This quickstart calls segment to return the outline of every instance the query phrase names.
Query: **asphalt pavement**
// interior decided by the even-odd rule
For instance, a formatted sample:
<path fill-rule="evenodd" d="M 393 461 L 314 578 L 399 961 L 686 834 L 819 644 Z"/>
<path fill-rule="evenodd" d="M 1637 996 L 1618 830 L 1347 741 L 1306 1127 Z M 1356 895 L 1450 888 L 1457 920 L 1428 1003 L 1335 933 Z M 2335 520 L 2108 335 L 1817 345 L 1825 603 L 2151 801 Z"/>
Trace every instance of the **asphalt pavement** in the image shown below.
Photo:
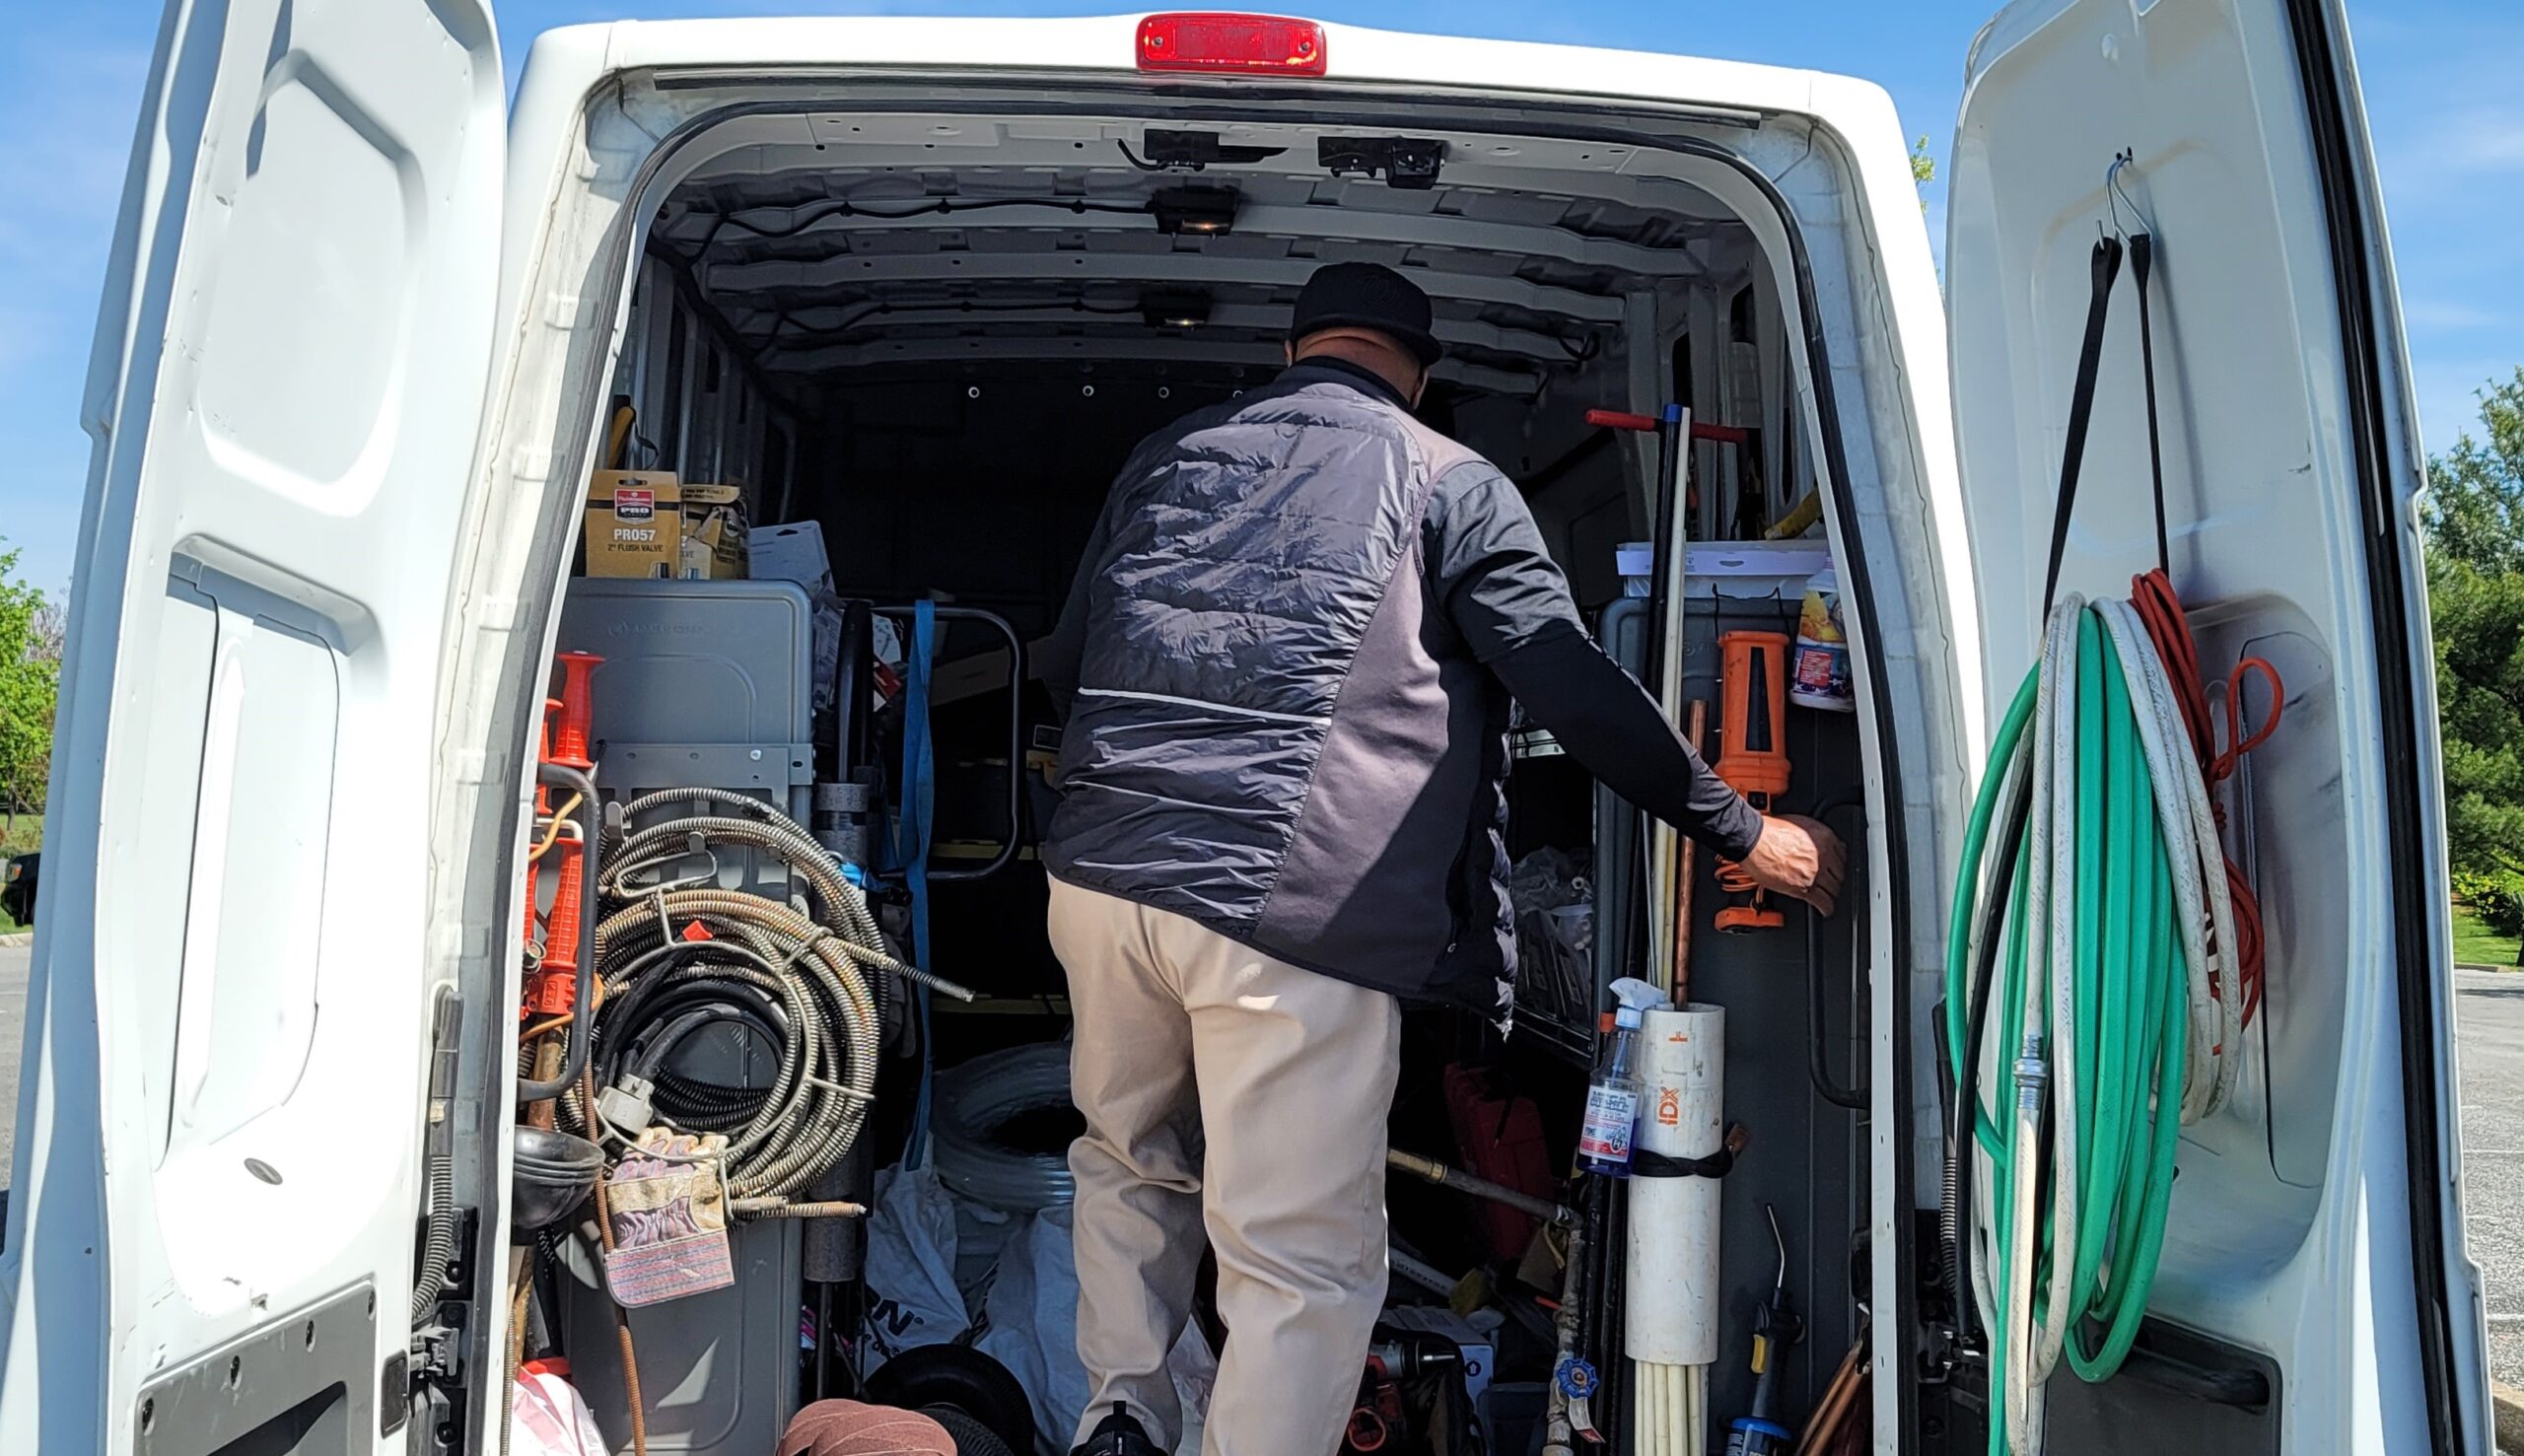
<path fill-rule="evenodd" d="M 2490 1365 L 2495 1378 L 2524 1387 L 2524 972 L 2456 971 L 2456 1027 L 2459 1057 L 2466 1213 L 2471 1254 L 2482 1270 L 2487 1297 Z"/>

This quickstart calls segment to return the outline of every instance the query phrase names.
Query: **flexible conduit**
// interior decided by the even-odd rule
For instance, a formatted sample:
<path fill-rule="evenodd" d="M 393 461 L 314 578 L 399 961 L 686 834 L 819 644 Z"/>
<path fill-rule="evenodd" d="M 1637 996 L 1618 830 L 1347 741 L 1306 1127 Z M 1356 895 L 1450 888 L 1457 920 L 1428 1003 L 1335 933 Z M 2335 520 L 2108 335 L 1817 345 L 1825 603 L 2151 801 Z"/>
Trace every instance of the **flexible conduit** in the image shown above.
<path fill-rule="evenodd" d="M 889 954 L 866 899 L 805 829 L 756 798 L 705 787 L 654 793 L 622 806 L 630 822 L 686 805 L 703 810 L 609 835 L 599 887 L 609 911 L 595 929 L 593 956 L 602 986 L 590 1058 L 600 1086 L 633 1073 L 655 1082 L 654 1108 L 678 1128 L 728 1137 L 724 1170 L 733 1209 L 759 1217 L 796 1197 L 846 1153 L 863 1129 L 874 1091 L 880 1035 L 877 986 L 889 973 L 913 977 L 967 1000 L 971 993 L 909 968 Z M 677 1047 L 710 1027 L 735 1024 L 777 1053 L 777 1070 L 767 1087 L 721 1086 L 666 1071 Z M 701 880 L 644 881 L 697 859 L 715 867 L 723 850 L 754 853 L 786 864 L 815 913 Z M 579 1127 L 587 1127 L 593 1110 L 584 1095 L 566 1110 Z"/>
<path fill-rule="evenodd" d="M 2237 938 L 2230 884 L 2208 792 L 2184 724 L 2179 697 L 2145 623 L 2130 603 L 2068 596 L 2049 615 L 2043 655 L 2003 719 L 1970 822 L 1953 905 L 1947 966 L 1948 1049 L 1959 1085 L 1988 1087 L 1965 1106 L 1974 1190 L 1969 1199 L 1971 1293 L 1992 1338 L 1992 1452 L 2028 1456 L 2041 1448 L 2041 1387 L 2064 1354 L 2079 1377 L 2098 1382 L 2116 1373 L 2138 1334 L 2161 1249 L 2180 1126 L 2214 1114 L 2233 1091 L 2240 1015 L 2226 967 Z M 1989 832 L 2001 802 L 2010 807 L 1997 844 Z"/>
<path fill-rule="evenodd" d="M 1011 1124 L 1030 1114 L 1069 1113 L 1074 1107 L 1068 1043 L 1044 1043 L 971 1061 L 938 1076 L 933 1131 L 935 1167 L 941 1180 L 953 1192 L 986 1208 L 1022 1214 L 1075 1202 L 1076 1184 L 1064 1151 L 1033 1151 L 1010 1145 L 1003 1135 Z"/>
<path fill-rule="evenodd" d="M 837 936 L 786 906 L 752 895 L 715 890 L 661 891 L 599 923 L 596 949 L 605 996 L 596 1020 L 593 1066 L 604 1085 L 632 1072 L 652 1077 L 658 1112 L 682 1129 L 728 1136 L 724 1167 L 730 1198 L 783 1197 L 799 1192 L 845 1153 L 863 1126 L 874 1089 L 878 1040 L 876 1006 L 860 968 Z M 738 1024 L 778 1051 L 778 1071 L 766 1088 L 722 1087 L 662 1071 L 674 1050 L 692 1034 L 721 1023 Z"/>

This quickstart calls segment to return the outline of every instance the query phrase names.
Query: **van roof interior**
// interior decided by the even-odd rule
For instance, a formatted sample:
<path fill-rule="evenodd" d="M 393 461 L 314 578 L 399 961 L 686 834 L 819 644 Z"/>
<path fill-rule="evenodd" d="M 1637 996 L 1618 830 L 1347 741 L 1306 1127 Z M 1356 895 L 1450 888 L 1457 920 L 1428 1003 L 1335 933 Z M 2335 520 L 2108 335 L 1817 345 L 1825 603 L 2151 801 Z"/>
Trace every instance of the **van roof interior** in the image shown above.
<path fill-rule="evenodd" d="M 675 288 L 710 320 L 716 341 L 706 368 L 734 367 L 797 428 L 795 477 L 772 482 L 762 460 L 692 460 L 674 437 L 681 421 L 645 418 L 638 441 L 693 478 L 754 478 L 757 520 L 820 518 L 829 536 L 867 537 L 867 508 L 979 491 L 1001 522 L 1048 529 L 1062 561 L 1017 572 L 957 539 L 952 552 L 857 581 L 870 589 L 958 592 L 1039 629 L 1114 469 L 1135 440 L 1193 406 L 1269 380 L 1281 365 L 1289 306 L 1317 265 L 1356 258 L 1399 267 L 1429 292 L 1445 357 L 1435 372 L 1426 411 L 1525 486 L 1585 601 L 1614 592 L 1610 546 L 1647 526 L 1647 457 L 1582 425 L 1585 407 L 1633 408 L 1631 341 L 1646 310 L 1681 318 L 1696 289 L 1738 314 L 1721 326 L 1739 343 L 1775 312 L 1751 231 L 1701 186 L 1638 169 L 1639 148 L 1622 142 L 1433 132 L 1362 140 L 1355 128 L 1231 124 L 1178 128 L 1094 116 L 808 112 L 747 116 L 722 124 L 651 220 L 647 286 Z M 1762 374 L 1780 399 L 1778 350 Z"/>

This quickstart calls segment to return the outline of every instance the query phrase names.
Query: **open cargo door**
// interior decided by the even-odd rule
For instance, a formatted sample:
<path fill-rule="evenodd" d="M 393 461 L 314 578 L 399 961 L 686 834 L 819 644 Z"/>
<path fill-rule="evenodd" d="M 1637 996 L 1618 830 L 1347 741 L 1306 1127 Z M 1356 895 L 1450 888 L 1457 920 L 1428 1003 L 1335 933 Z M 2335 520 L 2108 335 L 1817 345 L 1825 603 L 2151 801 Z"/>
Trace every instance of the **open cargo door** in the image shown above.
<path fill-rule="evenodd" d="M 469 478 L 492 349 L 504 146 L 502 67 L 484 0 L 174 0 L 162 25 L 109 265 L 84 415 L 94 438 L 52 785 L 45 916 L 34 971 L 5 1260 L 0 1449 L 31 1452 L 401 1451 L 434 997 L 423 976 L 434 699 L 456 529 Z"/>
<path fill-rule="evenodd" d="M 2457 1210 L 2437 747 L 2415 497 L 2420 457 L 2367 136 L 2338 0 L 2028 0 L 2001 13 L 1975 41 L 1953 161 L 1947 277 L 1958 434 L 1995 724 L 2039 650 L 2046 567 L 2099 239 L 2148 233 L 2169 576 L 2191 613 L 2213 701 L 2239 658 L 2265 658 L 2284 680 L 2282 723 L 2219 791 L 2229 850 L 2257 888 L 2267 936 L 2267 987 L 2227 1104 L 2182 1131 L 2162 1255 L 2137 1355 L 2110 1381 L 2084 1386 L 2062 1368 L 2049 1387 L 2052 1450 L 2485 1450 L 2481 1316 Z M 2108 312 L 2061 589 L 2120 598 L 2159 559 L 2137 281 L 2124 266 Z M 2267 687 L 2245 687 L 2249 718 L 2269 716 Z"/>

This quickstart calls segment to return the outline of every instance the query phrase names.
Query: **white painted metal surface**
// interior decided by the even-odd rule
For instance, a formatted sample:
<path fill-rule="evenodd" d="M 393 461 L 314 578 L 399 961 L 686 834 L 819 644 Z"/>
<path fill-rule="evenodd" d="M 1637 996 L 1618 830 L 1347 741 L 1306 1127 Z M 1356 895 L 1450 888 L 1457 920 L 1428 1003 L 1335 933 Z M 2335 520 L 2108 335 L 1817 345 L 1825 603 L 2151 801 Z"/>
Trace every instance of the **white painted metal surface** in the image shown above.
<path fill-rule="evenodd" d="M 177 0 L 162 31 L 114 243 L 85 412 L 95 438 L 54 775 L 46 923 L 37 951 L 7 1241 L 0 1450 L 131 1450 L 151 1380 L 345 1290 L 374 1290 L 376 1349 L 322 1353 L 358 1372 L 364 1414 L 386 1360 L 403 1352 L 418 1182 L 425 986 L 421 972 L 436 675 L 458 499 L 470 469 L 490 348 L 503 160 L 501 72 L 488 9 L 474 0 Z M 357 1443 L 400 1450 L 367 1420 Z"/>
<path fill-rule="evenodd" d="M 2431 1402 L 2460 1401 L 2468 1433 L 2485 1442 L 2476 1282 L 2457 1247 L 2416 1255 L 2445 1261 L 2460 1390 L 2430 1392 L 2420 1378 L 2395 943 L 2436 927 L 2395 923 L 2395 882 L 2429 876 L 2428 905 L 2445 903 L 2433 863 L 2396 863 L 2386 812 L 2412 766 L 2384 762 L 2378 718 L 2387 680 L 2425 679 L 2426 651 L 2378 650 L 2344 308 L 2376 320 L 2387 374 L 2402 367 L 2388 258 L 2370 259 L 2371 295 L 2342 299 L 2327 235 L 2326 198 L 2371 212 L 2371 196 L 2323 173 L 2312 106 L 2345 104 L 2357 164 L 2371 172 L 2350 76 L 2320 75 L 2310 101 L 2284 0 L 2025 0 L 1998 18 L 1975 44 L 1953 162 L 1947 269 L 1955 399 L 1992 714 L 2003 706 L 2034 658 L 2068 401 L 2091 293 L 2089 256 L 2103 230 L 2152 231 L 2157 260 L 2151 296 L 2171 577 L 2193 613 L 2212 684 L 2245 652 L 2269 658 L 2289 685 L 2280 730 L 2223 795 L 2236 850 L 2258 883 L 2269 919 L 2268 998 L 2234 1100 L 2184 1135 L 2176 1199 L 2151 1312 L 2276 1357 L 2285 1373 L 2281 1421 L 2289 1450 L 2423 1450 Z M 2136 283 L 2126 266 L 2117 288 L 2061 589 L 2119 595 L 2157 555 Z M 2418 580 L 2417 537 L 2407 505 L 2419 482 L 2406 399 L 2386 381 L 2395 529 L 2387 550 Z M 2433 718 L 2418 726 L 2422 785 L 2433 783 Z M 2323 3 L 2317 21 L 2347 55 L 2339 7 Z M 2450 1129 L 2454 1107 L 2439 1083 L 2435 1124 Z M 2256 688 L 2245 701 L 2256 725 L 2272 710 Z"/>

